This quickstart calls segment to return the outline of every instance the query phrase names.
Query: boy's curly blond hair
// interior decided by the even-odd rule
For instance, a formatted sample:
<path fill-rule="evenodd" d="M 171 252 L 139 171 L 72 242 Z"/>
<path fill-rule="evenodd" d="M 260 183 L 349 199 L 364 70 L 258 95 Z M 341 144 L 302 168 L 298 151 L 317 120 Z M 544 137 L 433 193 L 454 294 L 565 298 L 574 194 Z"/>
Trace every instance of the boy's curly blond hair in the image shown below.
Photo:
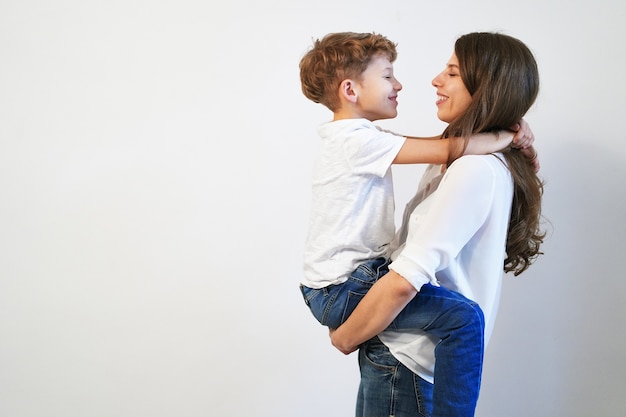
<path fill-rule="evenodd" d="M 393 63 L 397 57 L 396 44 L 380 34 L 369 33 L 340 32 L 328 34 L 324 38 L 316 40 L 313 46 L 303 57 L 300 62 L 300 76 L 303 94 L 314 102 L 323 104 L 329 109 L 334 112 L 338 110 L 340 105 L 338 89 L 342 81 L 349 78 L 358 79 L 365 70 L 373 57 L 381 54 L 387 57 Z"/>

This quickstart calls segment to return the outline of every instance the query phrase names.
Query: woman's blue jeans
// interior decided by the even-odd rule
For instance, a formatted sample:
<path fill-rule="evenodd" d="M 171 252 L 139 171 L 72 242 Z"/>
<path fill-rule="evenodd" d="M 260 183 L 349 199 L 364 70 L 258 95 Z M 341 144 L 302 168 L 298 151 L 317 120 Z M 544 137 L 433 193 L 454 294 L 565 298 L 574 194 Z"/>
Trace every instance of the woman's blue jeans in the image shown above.
<path fill-rule="evenodd" d="M 422 287 L 417 295 L 394 320 L 389 328 L 396 330 L 421 329 L 440 339 L 435 349 L 436 364 L 434 374 L 435 383 L 432 394 L 432 417 L 459 417 L 474 416 L 480 387 L 484 348 L 484 317 L 478 304 L 456 292 L 427 284 Z M 388 272 L 388 260 L 380 257 L 361 264 L 345 283 L 320 289 L 313 289 L 303 286 L 301 288 L 305 301 L 318 321 L 322 324 L 331 328 L 337 328 L 348 318 L 358 303 L 377 280 Z M 402 416 L 396 413 L 396 417 Z"/>
<path fill-rule="evenodd" d="M 388 416 L 407 417 L 428 417 L 432 415 L 432 409 L 433 385 L 419 377 L 397 360 L 379 338 L 375 337 L 362 345 L 359 351 L 359 365 L 361 376 L 356 408 L 356 417 L 379 417 Z"/>

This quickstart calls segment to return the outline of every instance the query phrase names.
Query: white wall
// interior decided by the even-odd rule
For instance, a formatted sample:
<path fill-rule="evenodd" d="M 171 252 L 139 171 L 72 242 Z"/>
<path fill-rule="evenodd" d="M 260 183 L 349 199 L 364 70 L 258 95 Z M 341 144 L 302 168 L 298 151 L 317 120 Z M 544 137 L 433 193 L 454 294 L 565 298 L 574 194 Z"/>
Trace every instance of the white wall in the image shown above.
<path fill-rule="evenodd" d="M 545 214 L 552 224 L 544 255 L 530 271 L 517 278 L 507 277 L 500 314 L 488 353 L 479 416 L 622 416 L 624 408 L 626 287 L 624 276 L 626 146 L 624 142 L 626 5 L 622 0 L 572 1 L 458 1 L 438 2 L 349 0 L 208 2 L 196 0 L 25 1 L 0 3 L 0 413 L 5 417 L 270 416 L 328 417 L 352 415 L 358 379 L 356 356 L 343 357 L 330 346 L 326 332 L 306 310 L 297 289 L 309 203 L 309 175 L 317 144 L 315 126 L 329 117 L 327 110 L 306 100 L 300 92 L 297 63 L 314 38 L 332 31 L 377 31 L 399 43 L 396 74 L 403 83 L 398 118 L 385 125 L 403 133 L 438 134 L 431 78 L 440 71 L 460 33 L 494 29 L 521 38 L 535 52 L 543 79 L 539 101 L 527 117 L 536 135 L 546 185 Z M 399 209 L 416 183 L 419 168 L 396 170 Z"/>

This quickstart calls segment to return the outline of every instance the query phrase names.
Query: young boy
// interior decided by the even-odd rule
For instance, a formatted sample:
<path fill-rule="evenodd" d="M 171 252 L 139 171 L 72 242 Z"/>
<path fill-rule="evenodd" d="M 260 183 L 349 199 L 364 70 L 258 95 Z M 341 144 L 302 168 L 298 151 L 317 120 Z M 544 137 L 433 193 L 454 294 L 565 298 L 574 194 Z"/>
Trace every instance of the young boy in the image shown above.
<path fill-rule="evenodd" d="M 393 63 L 397 57 L 396 44 L 376 33 L 331 33 L 316 42 L 300 61 L 300 72 L 303 94 L 311 100 L 324 105 L 333 112 L 333 120 L 320 126 L 321 151 L 313 172 L 312 208 L 304 255 L 304 275 L 300 287 L 305 301 L 318 321 L 333 330 L 344 322 L 371 286 L 388 271 L 389 246 L 395 234 L 393 186 L 391 164 L 419 163 L 442 164 L 451 162 L 463 154 L 487 154 L 501 150 L 511 145 L 514 135 L 511 131 L 473 135 L 466 148 L 458 152 L 462 139 L 417 138 L 401 136 L 376 128 L 373 121 L 397 117 L 397 94 L 403 87 L 394 76 Z M 482 356 L 482 311 L 480 315 L 468 314 L 459 321 L 471 327 L 481 329 L 475 344 Z M 438 357 L 436 361 L 446 361 L 445 357 Z M 452 391 L 463 386 L 446 388 Z"/>

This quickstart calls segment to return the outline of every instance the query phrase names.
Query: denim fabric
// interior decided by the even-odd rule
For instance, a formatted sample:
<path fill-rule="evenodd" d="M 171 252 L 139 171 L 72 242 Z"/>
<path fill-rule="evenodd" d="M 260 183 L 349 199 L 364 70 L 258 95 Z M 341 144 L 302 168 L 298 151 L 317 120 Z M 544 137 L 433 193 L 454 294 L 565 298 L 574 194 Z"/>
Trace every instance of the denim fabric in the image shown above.
<path fill-rule="evenodd" d="M 305 302 L 309 307 L 315 318 L 322 324 L 333 329 L 338 328 L 349 316 L 357 305 L 377 280 L 388 272 L 388 267 L 389 261 L 384 258 L 377 258 L 368 261 L 360 265 L 351 275 L 346 282 L 337 285 L 333 285 L 320 289 L 314 289 L 303 286 L 300 286 Z"/>
<path fill-rule="evenodd" d="M 361 382 L 359 387 L 355 417 L 384 417 L 388 416 L 403 417 L 427 417 L 431 415 L 433 385 L 413 373 L 396 359 L 379 339 L 375 337 L 362 345 L 359 351 L 359 364 L 361 375 Z"/>
<path fill-rule="evenodd" d="M 478 305 L 460 294 L 441 287 L 424 285 L 416 296 L 395 319 L 389 328 L 396 330 L 421 329 L 440 339 L 435 349 L 436 364 L 434 375 L 435 384 L 432 390 L 432 417 L 467 417 L 474 416 L 480 387 L 484 348 L 484 317 Z M 388 261 L 383 258 L 378 258 L 360 265 L 345 283 L 320 289 L 312 289 L 301 285 L 301 290 L 307 305 L 320 323 L 331 328 L 337 328 L 348 318 L 358 303 L 377 280 L 388 272 Z M 362 392 L 365 397 L 372 393 L 389 389 L 393 391 L 407 389 L 405 384 L 395 387 L 383 382 L 383 375 L 378 378 L 370 377 L 364 381 L 362 376 Z M 397 392 L 388 395 L 392 398 L 401 394 Z M 375 370 L 368 370 L 368 375 L 372 376 Z M 405 395 L 414 396 L 413 389 Z M 365 404 L 372 401 L 360 401 Z M 367 417 L 378 416 L 367 414 Z"/>
<path fill-rule="evenodd" d="M 434 373 L 433 406 L 432 417 L 470 417 L 474 416 L 480 389 L 484 349 L 484 316 L 478 304 L 458 293 L 442 287 L 437 287 L 427 284 L 422 287 L 417 295 L 396 318 L 390 327 L 396 330 L 421 329 L 441 340 L 435 348 L 436 363 Z"/>

